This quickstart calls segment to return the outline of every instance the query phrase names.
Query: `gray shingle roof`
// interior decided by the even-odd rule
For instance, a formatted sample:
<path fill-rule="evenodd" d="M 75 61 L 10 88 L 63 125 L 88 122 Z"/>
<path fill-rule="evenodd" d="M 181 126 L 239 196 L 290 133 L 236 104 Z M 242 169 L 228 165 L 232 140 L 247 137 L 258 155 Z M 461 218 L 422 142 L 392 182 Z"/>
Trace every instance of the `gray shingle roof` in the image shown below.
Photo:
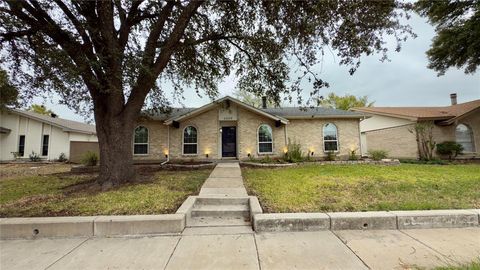
<path fill-rule="evenodd" d="M 304 108 L 296 107 L 283 107 L 279 108 L 274 108 L 260 109 L 271 114 L 287 118 L 292 117 L 328 117 L 332 116 L 353 117 L 360 117 L 364 115 L 357 112 L 341 110 L 337 109 L 321 107 L 312 107 L 314 108 L 308 107 Z"/>
<path fill-rule="evenodd" d="M 141 115 L 149 117 L 154 120 L 159 120 L 163 121 L 173 117 L 178 117 L 185 114 L 197 109 L 198 108 L 172 108 L 170 112 L 168 113 L 164 113 L 152 111 L 143 111 Z"/>
<path fill-rule="evenodd" d="M 96 134 L 96 130 L 95 125 L 92 125 L 84 123 L 71 120 L 64 119 L 56 117 L 55 118 L 48 115 L 44 115 L 29 111 L 25 111 L 16 109 L 13 109 L 12 111 L 24 116 L 32 118 L 42 122 L 55 125 L 63 128 L 69 131 L 74 131 L 82 133 Z"/>

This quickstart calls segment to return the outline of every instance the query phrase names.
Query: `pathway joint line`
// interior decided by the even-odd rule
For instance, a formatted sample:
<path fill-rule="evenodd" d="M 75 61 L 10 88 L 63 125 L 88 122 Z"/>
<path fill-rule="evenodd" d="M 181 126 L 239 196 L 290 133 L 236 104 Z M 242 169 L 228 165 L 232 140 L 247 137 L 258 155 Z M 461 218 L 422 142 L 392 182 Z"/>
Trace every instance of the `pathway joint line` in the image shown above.
<path fill-rule="evenodd" d="M 263 270 L 262 269 L 261 261 L 258 249 L 257 241 L 256 237 L 256 233 L 253 234 L 253 235 L 255 247 L 257 256 L 257 260 L 259 268 L 259 270 Z"/>
<path fill-rule="evenodd" d="M 58 259 L 56 260 L 52 263 L 46 267 L 45 266 L 45 270 L 50 268 L 55 264 L 67 256 L 82 245 L 86 242 L 92 238 L 93 237 L 89 237 L 83 241 L 66 253 Z"/>
<path fill-rule="evenodd" d="M 431 250 L 439 255 L 447 261 L 449 261 L 455 264 L 458 264 L 462 262 L 460 262 L 450 258 L 444 254 L 427 244 L 420 240 L 410 235 L 406 232 L 403 230 L 397 230 L 400 232 L 404 234 L 408 237 L 409 237 L 414 240 L 418 242 L 424 246 Z"/>
<path fill-rule="evenodd" d="M 170 264 L 171 259 L 173 256 L 173 255 L 177 248 L 179 243 L 183 237 L 181 236 L 180 236 L 176 243 L 176 244 L 169 257 L 163 269 L 165 269 L 163 270 L 167 269 L 169 262 Z"/>
<path fill-rule="evenodd" d="M 330 230 L 335 237 L 352 252 L 363 264 L 364 265 L 369 269 L 373 269 L 357 254 L 356 253 L 356 252 L 348 246 L 346 242 L 345 242 L 332 230 Z"/>

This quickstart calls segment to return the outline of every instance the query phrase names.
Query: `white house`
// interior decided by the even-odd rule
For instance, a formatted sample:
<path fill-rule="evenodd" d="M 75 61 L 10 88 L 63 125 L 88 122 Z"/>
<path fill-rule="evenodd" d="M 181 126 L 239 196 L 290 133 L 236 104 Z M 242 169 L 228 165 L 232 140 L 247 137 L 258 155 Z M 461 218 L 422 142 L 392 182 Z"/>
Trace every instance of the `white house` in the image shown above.
<path fill-rule="evenodd" d="M 18 158 L 23 159 L 28 159 L 30 154 L 35 153 L 45 160 L 57 160 L 61 153 L 64 153 L 67 159 L 76 158 L 83 154 L 86 150 L 98 148 L 98 143 L 95 126 L 75 121 L 59 118 L 54 115 L 51 116 L 38 114 L 33 112 L 12 109 L 10 110 L 0 111 L 0 161 L 14 160 L 14 153 L 18 153 Z"/>

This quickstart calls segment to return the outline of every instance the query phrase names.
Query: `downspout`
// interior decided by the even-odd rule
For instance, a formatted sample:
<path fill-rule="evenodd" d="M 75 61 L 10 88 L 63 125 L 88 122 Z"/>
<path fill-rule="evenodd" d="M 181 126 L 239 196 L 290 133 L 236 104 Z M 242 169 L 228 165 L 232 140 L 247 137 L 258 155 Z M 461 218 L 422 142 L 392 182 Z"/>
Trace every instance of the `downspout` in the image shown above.
<path fill-rule="evenodd" d="M 170 131 L 170 125 L 168 125 L 167 128 L 167 149 L 168 153 L 167 156 L 167 160 L 161 163 L 161 165 L 163 165 L 169 162 L 170 158 L 170 134 L 169 129 Z"/>
<path fill-rule="evenodd" d="M 362 140 L 362 134 L 360 124 L 360 122 L 365 120 L 366 118 L 364 114 L 363 119 L 359 119 L 358 123 L 359 135 L 359 151 L 360 157 L 363 157 L 363 153 Z M 365 135 L 365 142 L 366 140 L 366 133 Z M 366 152 L 365 154 L 367 154 Z"/>

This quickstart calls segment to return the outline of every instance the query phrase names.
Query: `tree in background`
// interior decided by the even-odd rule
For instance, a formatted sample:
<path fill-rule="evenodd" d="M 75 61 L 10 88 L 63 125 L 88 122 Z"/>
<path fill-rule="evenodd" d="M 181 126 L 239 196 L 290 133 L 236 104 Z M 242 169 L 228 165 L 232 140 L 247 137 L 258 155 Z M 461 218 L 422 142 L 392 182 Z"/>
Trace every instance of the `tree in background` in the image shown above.
<path fill-rule="evenodd" d="M 254 107 L 258 108 L 262 107 L 262 97 L 260 96 L 255 95 L 254 93 L 248 92 L 246 90 L 242 89 L 237 89 L 233 94 L 235 98 L 236 98 L 241 101 Z M 270 107 L 274 105 L 272 101 L 267 97 L 267 106 Z"/>
<path fill-rule="evenodd" d="M 9 107 L 14 107 L 18 106 L 18 91 L 16 87 L 14 86 L 9 82 L 7 73 L 4 70 L 0 69 L 0 110 L 3 110 Z"/>
<path fill-rule="evenodd" d="M 48 109 L 43 105 L 33 104 L 27 109 L 30 111 L 40 114 L 45 115 L 50 115 L 48 116 L 55 115 L 55 114 L 52 110 Z"/>
<path fill-rule="evenodd" d="M 0 62 L 7 66 L 22 87 L 22 98 L 37 96 L 43 91 L 57 92 L 64 104 L 78 111 L 84 106 L 93 109 L 100 149 L 100 169 L 98 183 L 107 188 L 135 179 L 131 146 L 133 131 L 142 108 L 162 108 L 170 105 L 165 96 L 166 87 L 173 87 L 174 95 L 183 96 L 184 86 L 191 86 L 198 94 L 204 93 L 212 99 L 218 95 L 217 83 L 233 72 L 238 80 L 237 87 L 258 96 L 267 95 L 274 103 L 279 104 L 281 95 L 288 96 L 296 95 L 302 103 L 300 92 L 307 86 L 313 97 L 327 84 L 313 68 L 322 61 L 324 50 L 336 50 L 340 64 L 348 66 L 352 75 L 358 67 L 361 56 L 380 52 L 384 60 L 387 54 L 386 39 L 392 37 L 397 41 L 397 51 L 404 40 L 413 34 L 410 27 L 400 22 L 410 12 L 412 5 L 399 0 L 375 1 L 269 1 L 247 0 L 232 1 L 126 0 L 71 1 L 63 0 L 13 0 L 0 2 Z M 292 78 L 287 62 L 296 64 Z"/>
<path fill-rule="evenodd" d="M 420 0 L 415 3 L 415 9 L 420 15 L 428 18 L 431 24 L 435 26 L 436 34 L 430 49 L 426 52 L 429 60 L 428 68 L 435 70 L 440 75 L 444 75 L 447 69 L 451 67 L 464 68 L 465 73 L 473 74 L 477 69 L 480 64 L 480 2 L 477 0 L 468 0 L 464 1 L 450 0 L 435 1 L 427 0 Z"/>
<path fill-rule="evenodd" d="M 320 101 L 320 106 L 326 107 L 344 110 L 348 110 L 355 107 L 372 107 L 375 103 L 368 101 L 368 96 L 357 97 L 353 95 L 346 94 L 345 96 L 339 96 L 334 93 L 329 93 L 327 97 Z"/>

